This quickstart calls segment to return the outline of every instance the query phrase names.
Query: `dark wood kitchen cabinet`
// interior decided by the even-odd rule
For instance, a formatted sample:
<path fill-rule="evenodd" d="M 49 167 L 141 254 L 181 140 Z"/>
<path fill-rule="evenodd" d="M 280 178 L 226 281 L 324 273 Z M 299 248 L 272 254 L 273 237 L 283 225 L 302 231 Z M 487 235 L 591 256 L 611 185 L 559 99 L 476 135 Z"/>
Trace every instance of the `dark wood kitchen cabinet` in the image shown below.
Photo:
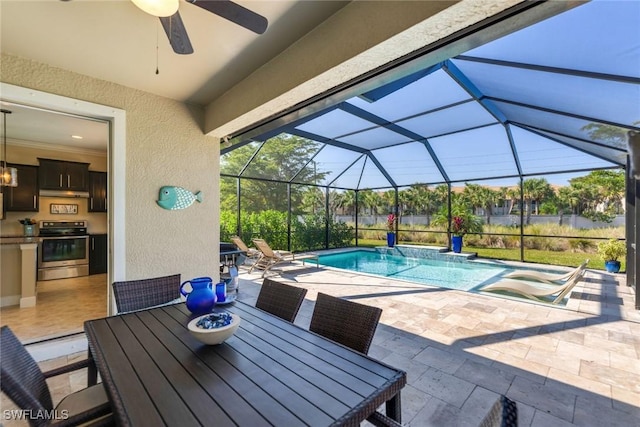
<path fill-rule="evenodd" d="M 3 202 L 5 211 L 38 212 L 39 206 L 38 167 L 33 165 L 11 164 L 7 165 L 18 169 L 18 187 L 4 187 L 4 193 Z"/>
<path fill-rule="evenodd" d="M 107 212 L 107 173 L 103 172 L 89 171 L 89 193 L 88 212 Z"/>
<path fill-rule="evenodd" d="M 49 159 L 38 158 L 40 164 L 39 171 L 39 184 L 41 189 L 55 190 L 87 191 L 89 182 L 88 163 L 72 162 Z"/>
<path fill-rule="evenodd" d="M 89 236 L 89 275 L 107 273 L 108 245 L 108 234 L 93 234 Z"/>

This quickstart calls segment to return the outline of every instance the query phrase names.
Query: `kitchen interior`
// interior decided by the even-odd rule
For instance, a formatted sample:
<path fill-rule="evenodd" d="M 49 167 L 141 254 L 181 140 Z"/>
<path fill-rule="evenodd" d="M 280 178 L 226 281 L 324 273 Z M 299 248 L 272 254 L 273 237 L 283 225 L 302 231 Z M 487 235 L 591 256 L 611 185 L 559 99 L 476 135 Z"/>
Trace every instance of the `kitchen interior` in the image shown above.
<path fill-rule="evenodd" d="M 2 149 L 0 153 L 3 164 L 1 193 L 2 215 L 0 222 L 0 324 L 9 326 L 23 342 L 28 343 L 81 332 L 85 320 L 107 316 L 108 218 L 107 186 L 109 123 L 103 120 L 60 113 L 12 103 L 0 102 L 2 110 Z"/>

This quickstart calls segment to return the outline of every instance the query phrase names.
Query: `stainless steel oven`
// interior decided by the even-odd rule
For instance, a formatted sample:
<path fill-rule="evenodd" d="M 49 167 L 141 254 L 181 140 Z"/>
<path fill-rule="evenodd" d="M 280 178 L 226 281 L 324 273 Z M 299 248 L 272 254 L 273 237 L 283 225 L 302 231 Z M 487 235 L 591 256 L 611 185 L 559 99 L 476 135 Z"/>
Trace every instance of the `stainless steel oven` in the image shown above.
<path fill-rule="evenodd" d="M 89 240 L 86 221 L 41 221 L 39 237 L 42 237 L 38 249 L 38 280 L 48 280 L 84 276 L 89 275 Z"/>

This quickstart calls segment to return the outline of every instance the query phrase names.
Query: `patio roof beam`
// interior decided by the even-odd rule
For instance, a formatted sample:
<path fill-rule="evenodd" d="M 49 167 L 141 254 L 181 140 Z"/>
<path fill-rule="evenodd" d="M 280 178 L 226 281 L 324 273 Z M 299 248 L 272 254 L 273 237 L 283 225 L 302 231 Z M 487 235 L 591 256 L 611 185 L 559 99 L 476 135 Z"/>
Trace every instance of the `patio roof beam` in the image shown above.
<path fill-rule="evenodd" d="M 458 67 L 449 60 L 444 62 L 443 70 L 475 100 L 479 102 L 487 112 L 493 116 L 497 120 L 504 125 L 507 120 L 506 116 L 467 78 Z"/>
<path fill-rule="evenodd" d="M 553 73 L 581 77 L 625 83 L 640 84 L 640 78 L 629 76 L 625 76 L 579 70 L 548 66 L 530 64 L 510 61 L 476 57 L 464 55 L 458 55 L 453 59 L 501 66 Z"/>
<path fill-rule="evenodd" d="M 370 122 L 374 123 L 391 131 L 407 137 L 414 141 L 421 142 L 425 145 L 434 163 L 445 180 L 449 180 L 448 176 L 438 157 L 433 150 L 433 149 L 427 138 L 421 135 L 417 134 L 394 123 L 392 123 L 378 116 L 368 112 L 362 109 L 347 103 L 341 103 L 339 106 L 340 109 Z"/>
<path fill-rule="evenodd" d="M 221 156 L 230 152 L 236 149 L 240 148 L 253 142 L 259 142 L 251 139 L 247 139 L 245 140 L 240 141 L 242 142 L 232 143 L 233 144 L 228 147 L 224 148 L 221 148 L 220 153 Z"/>
<path fill-rule="evenodd" d="M 347 167 L 339 174 L 329 183 L 328 182 L 328 186 L 332 186 L 335 181 L 340 178 L 343 174 L 357 163 L 366 154 L 364 153 L 359 156 Z M 357 188 L 353 188 L 349 190 L 357 190 Z"/>
<path fill-rule="evenodd" d="M 243 175 L 243 174 L 247 169 L 251 163 L 255 158 L 260 151 L 264 146 L 265 145 L 265 141 L 263 141 L 251 156 L 239 172 L 237 176 L 239 177 Z"/>
<path fill-rule="evenodd" d="M 391 177 L 387 171 L 378 160 L 375 155 L 371 152 L 367 154 L 369 158 L 376 166 L 383 175 L 388 181 L 394 189 L 398 189 L 398 186 L 394 179 Z"/>
<path fill-rule="evenodd" d="M 606 158 L 598 154 L 589 151 L 583 148 L 572 145 L 562 141 L 556 138 L 546 135 L 539 131 L 533 128 L 523 127 L 525 126 L 519 126 L 515 123 L 513 123 L 514 126 L 518 126 L 527 131 L 540 136 L 544 138 L 549 139 L 559 144 L 581 152 L 605 161 L 623 166 L 621 163 L 611 160 L 613 159 Z M 606 148 L 611 148 L 610 146 Z"/>
<path fill-rule="evenodd" d="M 511 131 L 507 123 L 507 118 L 491 100 L 487 99 L 477 86 L 471 82 L 461 70 L 451 61 L 448 60 L 444 62 L 443 70 L 460 86 L 476 100 L 478 101 L 483 108 L 497 120 L 501 123 L 506 133 L 510 148 L 518 174 L 522 176 L 522 169 L 518 154 Z"/>
<path fill-rule="evenodd" d="M 512 133 L 511 128 L 507 122 L 504 126 L 514 159 L 515 164 L 518 172 L 518 175 L 522 176 L 522 172 L 523 172 L 517 149 L 515 143 Z"/>
<path fill-rule="evenodd" d="M 294 135 L 309 139 L 314 141 L 323 143 L 345 149 L 361 153 L 368 153 L 370 150 L 356 146 L 318 135 L 314 133 L 309 132 L 298 129 L 293 129 L 290 133 Z"/>
<path fill-rule="evenodd" d="M 355 189 L 349 188 L 336 186 L 332 187 L 325 184 L 319 184 L 299 182 L 292 182 L 284 181 L 276 179 L 270 179 L 261 177 L 239 176 L 222 173 L 221 172 L 220 176 L 226 178 L 230 178 L 242 180 L 249 180 L 267 182 L 279 184 L 288 184 L 306 186 L 323 188 L 327 187 L 338 190 L 352 191 Z M 386 188 L 392 188 L 390 187 L 383 187 Z"/>
<path fill-rule="evenodd" d="M 613 150 L 626 153 L 627 151 L 626 147 L 619 147 L 602 143 L 597 141 L 593 141 L 569 135 L 563 133 L 533 125 L 520 122 L 516 121 L 510 121 L 511 124 L 530 130 L 536 130 L 542 132 L 547 132 L 563 137 L 593 145 L 610 150 Z M 548 138 L 546 135 L 542 135 L 546 138 Z M 559 140 L 554 139 L 555 142 Z"/>
<path fill-rule="evenodd" d="M 532 109 L 549 113 L 556 114 L 561 116 L 574 118 L 586 121 L 600 123 L 632 130 L 640 131 L 640 127 L 637 127 L 619 123 L 609 121 L 588 116 L 579 115 L 579 114 L 565 112 L 549 108 L 536 106 L 522 102 L 509 100 L 500 98 L 487 96 L 486 98 L 497 102 L 501 102 L 509 104 Z"/>
<path fill-rule="evenodd" d="M 301 167 L 299 171 L 298 171 L 292 176 L 290 181 L 293 182 L 296 178 L 310 163 L 314 161 L 314 160 L 317 156 L 326 146 L 326 144 L 319 148 L 314 155 Z"/>

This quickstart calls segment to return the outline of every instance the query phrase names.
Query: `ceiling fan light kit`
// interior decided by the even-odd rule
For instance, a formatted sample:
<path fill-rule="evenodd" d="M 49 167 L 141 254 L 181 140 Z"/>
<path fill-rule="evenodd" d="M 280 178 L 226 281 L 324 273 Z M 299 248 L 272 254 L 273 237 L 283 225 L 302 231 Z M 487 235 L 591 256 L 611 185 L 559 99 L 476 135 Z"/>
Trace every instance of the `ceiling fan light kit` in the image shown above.
<path fill-rule="evenodd" d="M 159 17 L 172 47 L 175 53 L 182 54 L 190 54 L 194 52 L 185 27 L 178 11 L 180 0 L 130 0 L 140 9 L 153 16 Z M 264 17 L 230 0 L 186 0 L 187 2 L 230 21 L 257 34 L 262 34 L 267 30 L 268 20 Z"/>
<path fill-rule="evenodd" d="M 179 5 L 179 0 L 131 0 L 136 6 L 145 12 L 151 15 L 158 17 L 167 17 L 173 15 L 178 11 Z"/>

